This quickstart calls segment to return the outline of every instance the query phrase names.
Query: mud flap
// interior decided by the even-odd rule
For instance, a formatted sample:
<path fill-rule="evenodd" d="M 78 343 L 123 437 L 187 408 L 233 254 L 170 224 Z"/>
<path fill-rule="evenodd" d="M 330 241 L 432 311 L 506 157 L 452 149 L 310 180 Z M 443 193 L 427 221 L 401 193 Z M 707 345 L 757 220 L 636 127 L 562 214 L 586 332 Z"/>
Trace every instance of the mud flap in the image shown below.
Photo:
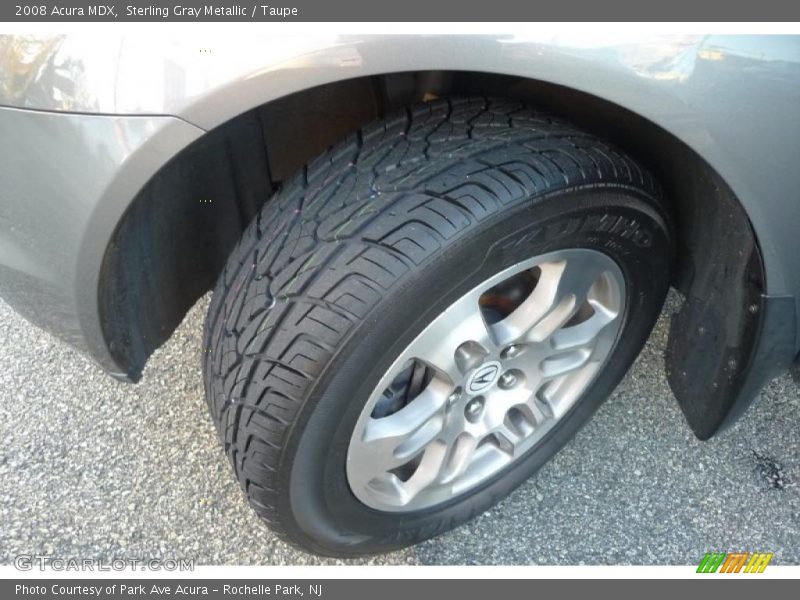
<path fill-rule="evenodd" d="M 699 439 L 705 440 L 732 425 L 754 400 L 763 386 L 776 375 L 792 365 L 796 326 L 795 301 L 793 297 L 760 295 L 754 298 L 741 297 L 735 309 L 729 300 L 716 302 L 713 293 L 711 298 L 690 298 L 672 319 L 666 354 L 668 381 L 691 428 Z"/>

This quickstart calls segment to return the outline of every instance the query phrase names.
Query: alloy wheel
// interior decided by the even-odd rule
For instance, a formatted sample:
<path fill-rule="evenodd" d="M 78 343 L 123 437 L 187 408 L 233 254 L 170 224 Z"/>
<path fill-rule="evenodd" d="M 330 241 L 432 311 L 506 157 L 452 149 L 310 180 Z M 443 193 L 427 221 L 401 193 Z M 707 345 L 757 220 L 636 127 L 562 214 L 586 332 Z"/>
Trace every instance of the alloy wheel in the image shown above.
<path fill-rule="evenodd" d="M 592 249 L 566 249 L 542 255 L 513 265 L 475 287 L 447 308 L 409 344 L 382 378 L 367 401 L 352 433 L 347 456 L 347 479 L 353 493 L 364 504 L 380 511 L 408 511 L 425 509 L 447 501 L 483 483 L 531 450 L 577 402 L 607 360 L 622 326 L 626 286 L 621 270 L 609 256 Z"/>

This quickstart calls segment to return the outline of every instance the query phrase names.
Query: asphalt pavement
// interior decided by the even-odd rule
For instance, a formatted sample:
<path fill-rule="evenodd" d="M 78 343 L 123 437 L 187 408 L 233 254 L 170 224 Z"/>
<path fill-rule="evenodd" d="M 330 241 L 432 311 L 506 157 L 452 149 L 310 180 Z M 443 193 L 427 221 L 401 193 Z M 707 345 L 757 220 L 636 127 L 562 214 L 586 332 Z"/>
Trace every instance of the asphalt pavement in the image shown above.
<path fill-rule="evenodd" d="M 249 509 L 226 462 L 205 407 L 200 365 L 202 323 L 208 301 L 206 296 L 190 312 L 179 329 L 151 359 L 139 385 L 118 383 L 76 352 L 32 326 L 0 301 L 0 561 L 7 565 L 19 554 L 45 554 L 66 558 L 194 558 L 198 564 L 315 564 L 319 563 L 420 564 L 697 564 L 706 552 L 740 550 L 774 552 L 773 564 L 800 564 L 800 391 L 788 374 L 773 381 L 736 426 L 708 442 L 698 442 L 688 428 L 665 380 L 663 360 L 667 321 L 662 317 L 641 356 L 616 392 L 572 442 L 535 476 L 500 504 L 461 528 L 409 549 L 360 561 L 331 561 L 304 554 L 277 540 Z M 664 313 L 675 307 L 674 295 Z"/>

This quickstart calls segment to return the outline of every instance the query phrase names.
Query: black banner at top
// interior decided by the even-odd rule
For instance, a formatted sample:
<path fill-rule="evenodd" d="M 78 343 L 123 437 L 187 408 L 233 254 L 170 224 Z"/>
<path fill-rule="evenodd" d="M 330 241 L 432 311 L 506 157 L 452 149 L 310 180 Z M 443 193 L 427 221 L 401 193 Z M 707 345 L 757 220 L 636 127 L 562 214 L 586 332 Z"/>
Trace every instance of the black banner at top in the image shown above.
<path fill-rule="evenodd" d="M 800 3 L 783 0 L 762 0 L 758 2 L 735 0 L 561 0 L 554 2 L 539 0 L 401 0 L 379 2 L 375 0 L 275 0 L 227 0 L 130 0 L 95 3 L 84 0 L 12 0 L 0 4 L 0 20 L 4 22 L 327 22 L 442 22 L 571 21 L 652 21 L 759 22 L 800 20 Z"/>

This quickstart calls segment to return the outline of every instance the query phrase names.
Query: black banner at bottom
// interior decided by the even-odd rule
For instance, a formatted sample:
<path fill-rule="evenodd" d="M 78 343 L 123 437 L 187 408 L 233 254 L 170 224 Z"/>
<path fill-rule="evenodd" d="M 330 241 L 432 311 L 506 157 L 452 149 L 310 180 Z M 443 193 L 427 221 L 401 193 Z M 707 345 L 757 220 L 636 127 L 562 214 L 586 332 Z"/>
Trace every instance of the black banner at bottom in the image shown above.
<path fill-rule="evenodd" d="M 365 598 L 381 600 L 412 600 L 457 598 L 461 600 L 493 600 L 514 598 L 595 596 L 610 593 L 646 594 L 649 600 L 660 598 L 674 598 L 678 594 L 726 594 L 727 598 L 752 598 L 758 585 L 758 593 L 770 592 L 781 593 L 796 587 L 796 582 L 789 580 L 726 576 L 698 575 L 696 579 L 666 580 L 637 579 L 633 580 L 613 580 L 497 579 L 465 580 L 410 579 L 396 580 L 374 579 L 327 579 L 223 580 L 162 579 L 144 580 L 103 579 L 85 580 L 70 579 L 8 580 L 0 581 L 0 597 L 5 599 L 90 600 L 154 599 L 257 600 L 271 599 L 290 600 L 351 600 Z"/>

